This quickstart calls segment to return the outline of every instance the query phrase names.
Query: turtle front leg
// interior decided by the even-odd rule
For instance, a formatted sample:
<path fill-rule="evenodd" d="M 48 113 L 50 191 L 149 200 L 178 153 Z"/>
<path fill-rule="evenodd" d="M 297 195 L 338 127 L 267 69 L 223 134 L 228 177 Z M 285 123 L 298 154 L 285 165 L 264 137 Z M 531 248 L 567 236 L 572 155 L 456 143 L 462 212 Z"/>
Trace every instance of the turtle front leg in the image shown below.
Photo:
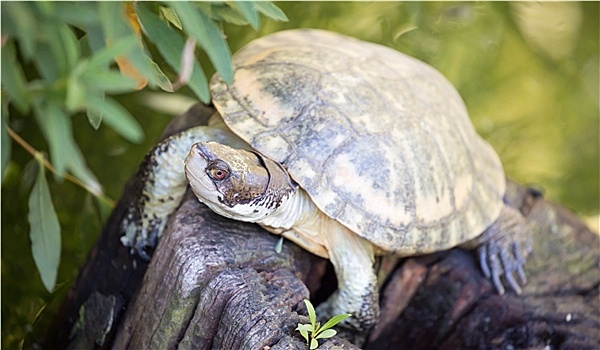
<path fill-rule="evenodd" d="M 334 267 L 338 281 L 338 289 L 323 303 L 317 307 L 317 313 L 323 322 L 335 315 L 348 313 L 352 316 L 344 320 L 340 325 L 362 333 L 371 329 L 377 323 L 379 316 L 379 301 L 376 276 L 374 270 L 374 252 L 372 244 L 352 232 L 334 220 L 330 220 L 328 229 L 323 231 L 329 254 L 330 259 Z"/>
<path fill-rule="evenodd" d="M 515 293 L 521 294 L 521 288 L 526 282 L 524 267 L 527 257 L 532 249 L 532 239 L 531 228 L 522 215 L 515 209 L 504 205 L 498 219 L 480 236 L 464 244 L 463 247 L 470 249 L 476 248 L 481 268 L 485 276 L 491 279 L 494 286 L 500 295 L 505 294 L 505 289 L 501 279 L 505 281 Z M 514 278 L 516 273 L 518 281 Z"/>

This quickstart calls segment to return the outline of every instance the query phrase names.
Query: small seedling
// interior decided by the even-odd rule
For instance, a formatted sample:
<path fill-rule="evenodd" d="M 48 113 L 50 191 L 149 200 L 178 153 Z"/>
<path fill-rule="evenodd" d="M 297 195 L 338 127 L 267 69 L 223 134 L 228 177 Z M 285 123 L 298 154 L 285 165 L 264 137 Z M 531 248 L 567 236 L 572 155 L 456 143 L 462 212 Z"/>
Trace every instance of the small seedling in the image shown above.
<path fill-rule="evenodd" d="M 310 350 L 316 349 L 318 346 L 318 339 L 324 339 L 333 337 L 337 332 L 331 328 L 351 315 L 349 314 L 341 314 L 333 317 L 322 326 L 316 320 L 316 314 L 313 306 L 310 301 L 305 299 L 304 302 L 308 311 L 310 324 L 298 324 L 297 329 L 306 340 Z"/>
<path fill-rule="evenodd" d="M 280 238 L 277 242 L 275 246 L 275 252 L 278 254 L 280 254 L 282 250 L 284 239 L 284 237 L 280 237 Z"/>

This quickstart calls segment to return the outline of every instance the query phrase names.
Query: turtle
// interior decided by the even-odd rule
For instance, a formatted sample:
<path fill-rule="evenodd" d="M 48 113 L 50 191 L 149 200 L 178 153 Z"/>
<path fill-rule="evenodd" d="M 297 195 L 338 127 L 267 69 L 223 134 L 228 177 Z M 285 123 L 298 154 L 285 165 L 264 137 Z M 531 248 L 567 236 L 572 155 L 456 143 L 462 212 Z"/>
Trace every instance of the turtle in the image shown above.
<path fill-rule="evenodd" d="M 215 212 L 230 219 L 256 223 L 272 233 L 283 236 L 314 254 L 330 260 L 336 272 L 339 288 L 316 309 L 323 318 L 346 312 L 352 315 L 342 325 L 361 333 L 373 329 L 379 314 L 377 280 L 374 268 L 377 256 L 392 254 L 402 257 L 421 255 L 460 247 L 476 250 L 482 271 L 501 295 L 505 292 L 505 284 L 518 294 L 526 281 L 524 265 L 531 250 L 530 228 L 519 211 L 508 206 L 505 200 L 506 178 L 501 161 L 492 147 L 477 134 L 460 94 L 444 76 L 426 63 L 388 47 L 319 29 L 293 29 L 270 34 L 251 42 L 233 55 L 234 77 L 230 85 L 217 73 L 211 79 L 210 88 L 216 112 L 205 126 L 191 128 L 160 143 L 149 153 L 141 169 L 140 200 L 131 205 L 124 221 L 122 242 L 146 258 L 163 230 L 168 216 L 178 205 L 188 184 L 199 200 Z"/>

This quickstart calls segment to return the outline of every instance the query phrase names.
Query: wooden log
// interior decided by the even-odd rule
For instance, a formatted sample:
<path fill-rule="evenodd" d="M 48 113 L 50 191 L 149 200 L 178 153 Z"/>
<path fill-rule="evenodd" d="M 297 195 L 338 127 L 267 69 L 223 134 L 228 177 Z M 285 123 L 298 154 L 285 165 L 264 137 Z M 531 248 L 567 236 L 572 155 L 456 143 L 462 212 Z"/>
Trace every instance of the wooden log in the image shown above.
<path fill-rule="evenodd" d="M 138 289 L 145 273 L 148 263 L 131 254 L 120 242 L 120 225 L 133 192 L 137 186 L 135 173 L 126 185 L 122 196 L 113 210 L 86 262 L 48 329 L 43 340 L 40 340 L 42 347 L 50 349 L 109 347 L 120 319 L 129 302 Z M 188 111 L 171 122 L 161 137 L 162 139 L 196 125 L 205 125 L 208 119 L 214 112 L 213 108 L 198 103 Z"/>
<path fill-rule="evenodd" d="M 106 226 L 95 248 L 44 342 L 47 348 L 67 348 L 170 349 L 174 348 L 267 349 L 306 349 L 306 344 L 295 329 L 298 323 L 308 323 L 302 299 L 311 295 L 315 304 L 326 297 L 336 282 L 330 264 L 286 241 L 280 254 L 273 250 L 278 239 L 255 225 L 228 220 L 213 213 L 202 205 L 189 192 L 169 223 L 147 270 L 145 264 L 134 257 L 119 242 L 118 223 L 122 218 L 122 205 L 127 202 L 127 191 Z M 596 349 L 600 346 L 600 304 L 598 294 L 600 283 L 600 242 L 597 236 L 565 209 L 546 201 L 525 188 L 511 183 L 507 197 L 513 207 L 519 208 L 534 226 L 534 251 L 526 267 L 529 282 L 520 296 L 509 294 L 497 296 L 489 281 L 482 276 L 472 253 L 460 249 L 401 260 L 385 258 L 380 265 L 382 279 L 380 323 L 363 346 L 367 349 L 505 349 L 509 348 Z M 211 110 L 198 106 L 188 113 L 181 128 L 204 121 Z M 337 336 L 321 345 L 319 349 L 356 347 Z"/>
<path fill-rule="evenodd" d="M 526 267 L 528 282 L 520 296 L 510 293 L 500 296 L 495 293 L 489 281 L 483 277 L 472 253 L 458 249 L 432 256 L 407 259 L 393 274 L 383 290 L 381 321 L 365 348 L 370 349 L 600 349 L 600 301 L 599 297 L 600 277 L 600 242 L 597 234 L 591 231 L 579 220 L 564 208 L 548 202 L 520 186 L 510 183 L 508 196 L 513 206 L 519 208 L 534 226 L 534 248 Z M 407 306 L 398 312 L 398 299 L 405 300 L 403 288 L 409 291 L 417 289 Z"/>
<path fill-rule="evenodd" d="M 284 243 L 281 253 L 274 252 L 278 237 L 267 233 L 257 225 L 240 223 L 220 217 L 201 204 L 190 192 L 182 205 L 171 218 L 166 233 L 155 252 L 143 283 L 142 289 L 129 309 L 113 346 L 119 349 L 166 349 L 179 348 L 208 349 L 215 348 L 220 349 L 307 348 L 295 330 L 299 322 L 308 323 L 306 317 L 299 315 L 298 311 L 306 314 L 302 301 L 309 298 L 309 291 L 304 282 L 311 271 L 311 266 L 326 263 L 289 242 Z"/>

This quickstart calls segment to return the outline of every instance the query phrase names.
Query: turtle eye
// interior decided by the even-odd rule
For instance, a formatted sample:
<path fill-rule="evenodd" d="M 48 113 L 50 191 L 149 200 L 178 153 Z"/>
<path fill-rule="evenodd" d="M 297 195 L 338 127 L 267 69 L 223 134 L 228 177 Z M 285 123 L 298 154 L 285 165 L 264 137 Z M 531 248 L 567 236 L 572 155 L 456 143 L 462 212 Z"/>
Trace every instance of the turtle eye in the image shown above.
<path fill-rule="evenodd" d="M 226 165 L 222 164 L 213 164 L 207 168 L 207 172 L 210 177 L 214 180 L 222 180 L 226 178 L 229 174 L 230 172 Z"/>

